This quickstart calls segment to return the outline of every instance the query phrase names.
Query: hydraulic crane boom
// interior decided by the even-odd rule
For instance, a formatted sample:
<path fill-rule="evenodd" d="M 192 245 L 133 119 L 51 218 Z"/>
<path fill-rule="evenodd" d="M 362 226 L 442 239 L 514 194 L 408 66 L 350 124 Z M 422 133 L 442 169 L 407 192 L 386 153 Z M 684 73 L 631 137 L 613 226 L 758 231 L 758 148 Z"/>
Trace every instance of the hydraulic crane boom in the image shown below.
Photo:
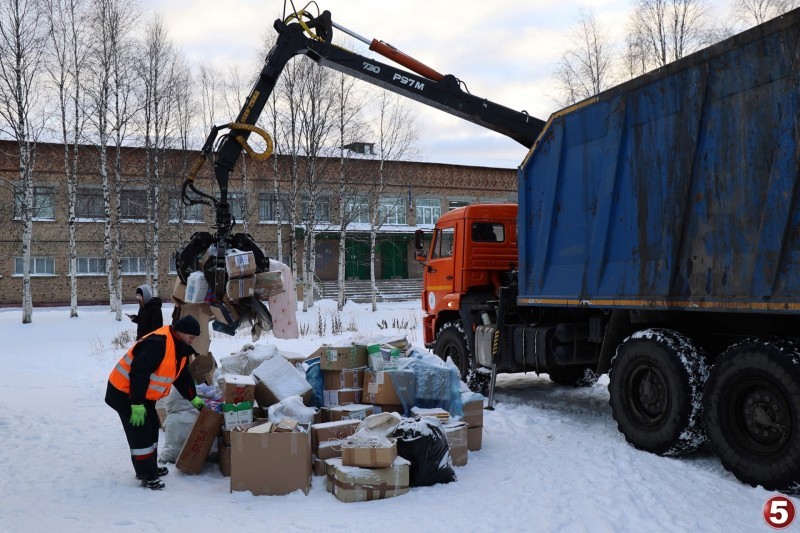
<path fill-rule="evenodd" d="M 216 212 L 216 236 L 203 232 L 196 233 L 187 247 L 176 255 L 177 272 L 184 283 L 197 264 L 197 260 L 212 244 L 216 244 L 216 254 L 202 267 L 209 285 L 213 288 L 218 301 L 222 299 L 226 281 L 225 258 L 226 249 L 233 248 L 254 252 L 258 272 L 268 270 L 268 262 L 263 253 L 247 234 L 230 235 L 233 225 L 228 198 L 229 177 L 243 151 L 254 154 L 246 141 L 252 131 L 264 137 L 268 145 L 266 156 L 271 152 L 271 139 L 255 125 L 285 66 L 294 56 L 305 55 L 321 65 L 344 73 L 438 109 L 510 137 L 526 147 L 531 147 L 544 126 L 544 122 L 523 112 L 510 109 L 462 90 L 460 81 L 454 75 L 443 75 L 404 54 L 390 45 L 378 40 L 370 41 L 332 22 L 330 12 L 325 11 L 315 19 L 302 11 L 283 20 L 275 20 L 274 27 L 279 35 L 276 43 L 269 53 L 261 72 L 234 123 L 212 128 L 197 161 L 183 185 L 183 200 L 186 205 L 201 203 L 212 205 Z M 359 55 L 332 44 L 333 27 L 371 45 L 371 49 L 414 71 L 414 73 Z M 218 200 L 194 187 L 195 176 L 213 150 L 219 131 L 225 128 L 231 129 L 218 144 L 213 160 L 214 173 L 219 189 Z M 189 188 L 197 195 L 192 198 L 188 193 Z"/>

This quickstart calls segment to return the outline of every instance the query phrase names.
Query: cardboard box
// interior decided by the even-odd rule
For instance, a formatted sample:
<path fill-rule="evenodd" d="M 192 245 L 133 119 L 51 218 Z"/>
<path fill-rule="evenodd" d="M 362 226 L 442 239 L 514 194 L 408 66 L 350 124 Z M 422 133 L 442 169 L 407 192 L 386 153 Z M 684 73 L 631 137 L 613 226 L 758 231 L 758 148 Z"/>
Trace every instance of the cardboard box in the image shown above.
<path fill-rule="evenodd" d="M 261 272 L 255 274 L 255 295 L 261 300 L 266 300 L 271 297 L 285 292 L 281 271 L 273 271 L 271 272 Z"/>
<path fill-rule="evenodd" d="M 388 498 L 408 493 L 409 486 L 410 462 L 398 456 L 390 467 L 373 469 L 343 466 L 340 459 L 327 459 L 327 484 L 336 498 L 344 502 L 360 502 Z"/>
<path fill-rule="evenodd" d="M 314 458 L 313 463 L 313 471 L 315 476 L 325 476 L 327 473 L 327 466 L 324 460 L 318 458 Z"/>
<path fill-rule="evenodd" d="M 195 383 L 204 383 L 208 385 L 212 385 L 214 372 L 218 366 L 216 360 L 210 352 L 207 354 L 202 354 L 194 357 L 192 361 L 189 364 L 189 370 Z"/>
<path fill-rule="evenodd" d="M 175 282 L 173 287 L 172 298 L 173 302 L 180 305 L 185 303 L 186 297 L 185 293 L 186 291 L 186 285 L 181 281 L 180 277 L 176 276 Z"/>
<path fill-rule="evenodd" d="M 363 420 L 374 413 L 373 409 L 371 405 L 357 404 L 349 404 L 349 405 L 330 407 L 325 407 L 321 408 L 322 418 L 323 422 L 333 422 L 343 420 Z"/>
<path fill-rule="evenodd" d="M 363 388 L 365 367 L 360 368 L 323 371 L 323 390 L 335 390 L 359 388 Z"/>
<path fill-rule="evenodd" d="M 342 446 L 342 465 L 367 468 L 387 468 L 392 466 L 397 455 L 397 450 L 396 441 L 392 440 L 390 446 L 382 447 L 362 447 L 349 445 L 346 441 Z"/>
<path fill-rule="evenodd" d="M 466 423 L 462 422 L 455 422 L 442 425 L 447 440 L 450 454 L 454 466 L 463 466 L 467 464 L 468 458 L 468 427 Z"/>
<path fill-rule="evenodd" d="M 223 424 L 224 418 L 221 413 L 217 413 L 205 406 L 197 418 L 176 462 L 176 468 L 188 474 L 199 474 L 212 446 Z"/>
<path fill-rule="evenodd" d="M 255 293 L 255 288 L 256 284 L 254 275 L 250 277 L 230 279 L 226 285 L 226 295 L 233 303 L 243 298 L 252 297 Z"/>
<path fill-rule="evenodd" d="M 237 427 L 249 424 L 253 422 L 253 405 L 252 401 L 244 401 L 246 402 L 234 403 L 222 403 L 224 422 L 224 428 L 226 431 L 230 431 Z"/>
<path fill-rule="evenodd" d="M 218 460 L 220 471 L 224 477 L 230 477 L 231 471 L 231 448 L 229 444 L 225 444 L 221 434 L 218 443 Z"/>
<path fill-rule="evenodd" d="M 199 304 L 185 303 L 180 305 L 180 317 L 188 316 L 192 316 L 197 320 L 200 325 L 201 334 L 192 342 L 192 347 L 201 355 L 205 355 L 209 354 L 210 341 L 209 328 L 209 322 L 212 317 L 211 309 L 208 303 Z"/>
<path fill-rule="evenodd" d="M 308 405 L 312 394 L 312 388 L 306 379 L 305 374 L 281 356 L 275 356 L 265 360 L 251 372 L 257 382 L 255 389 L 255 399 L 261 407 L 268 407 L 290 396 L 297 395 L 303 397 L 304 403 Z"/>
<path fill-rule="evenodd" d="M 404 415 L 405 411 L 403 405 L 385 404 L 372 404 L 374 413 L 379 414 L 377 413 L 390 412 L 395 412 Z"/>
<path fill-rule="evenodd" d="M 481 426 L 472 428 L 468 428 L 467 433 L 467 446 L 469 451 L 477 451 L 481 449 L 482 445 L 482 435 L 483 427 Z"/>
<path fill-rule="evenodd" d="M 352 389 L 330 390 L 323 390 L 323 406 L 329 407 L 352 404 L 358 404 L 362 403 L 362 388 L 354 388 Z"/>
<path fill-rule="evenodd" d="M 320 369 L 326 371 L 348 369 L 366 367 L 368 363 L 367 345 L 351 345 L 349 346 L 322 346 L 320 356 Z"/>
<path fill-rule="evenodd" d="M 235 431 L 231 432 L 231 468 L 230 491 L 249 491 L 256 495 L 281 495 L 301 490 L 307 493 L 310 487 L 312 463 L 310 433 L 301 431 L 289 433 L 262 433 Z"/>
<path fill-rule="evenodd" d="M 254 276 L 256 272 L 256 267 L 254 254 L 250 251 L 245 252 L 235 251 L 226 255 L 226 269 L 230 278 L 237 278 Z"/>
<path fill-rule="evenodd" d="M 329 441 L 340 441 L 354 434 L 361 420 L 339 420 L 339 421 L 314 424 L 311 427 L 312 448 L 315 452 L 321 443 Z"/>
<path fill-rule="evenodd" d="M 297 430 L 298 426 L 298 421 L 290 418 L 283 418 L 275 425 L 274 432 L 293 432 Z"/>
<path fill-rule="evenodd" d="M 366 371 L 364 378 L 364 402 L 371 404 L 381 404 L 400 405 L 402 403 L 396 392 L 392 379 L 393 372 L 387 371 Z"/>
<path fill-rule="evenodd" d="M 484 412 L 483 399 L 479 400 L 476 400 L 464 403 L 463 408 L 464 415 L 462 421 L 467 423 L 469 428 L 483 426 L 483 410 Z"/>
<path fill-rule="evenodd" d="M 214 319 L 226 325 L 235 327 L 239 325 L 240 316 L 233 305 L 229 302 L 226 301 L 210 305 L 210 311 Z"/>
<path fill-rule="evenodd" d="M 223 403 L 237 404 L 243 402 L 252 402 L 254 398 L 256 381 L 253 377 L 227 373 L 222 375 L 223 389 Z"/>
<path fill-rule="evenodd" d="M 315 452 L 317 458 L 324 460 L 335 458 L 340 458 L 342 453 L 342 446 L 343 440 L 329 440 L 320 443 Z"/>

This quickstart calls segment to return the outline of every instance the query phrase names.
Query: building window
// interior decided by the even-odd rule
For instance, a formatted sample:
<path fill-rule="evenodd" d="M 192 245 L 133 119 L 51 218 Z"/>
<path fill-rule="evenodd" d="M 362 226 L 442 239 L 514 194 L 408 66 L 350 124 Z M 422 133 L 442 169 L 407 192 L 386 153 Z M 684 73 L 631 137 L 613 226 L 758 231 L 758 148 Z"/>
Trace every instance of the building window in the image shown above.
<path fill-rule="evenodd" d="M 30 265 L 30 276 L 51 276 L 55 275 L 54 261 L 54 257 L 30 257 L 29 263 Z M 24 262 L 22 257 L 16 257 L 15 262 L 14 275 L 19 276 L 23 275 L 23 270 Z"/>
<path fill-rule="evenodd" d="M 76 265 L 77 275 L 106 275 L 106 262 L 104 257 L 76 257 Z"/>
<path fill-rule="evenodd" d="M 238 222 L 241 222 L 245 220 L 247 211 L 246 208 L 246 198 L 244 194 L 231 192 L 229 190 L 227 197 L 230 208 L 230 212 L 233 219 Z"/>
<path fill-rule="evenodd" d="M 330 202 L 328 197 L 318 197 L 316 201 L 315 210 L 315 216 L 313 222 L 330 222 Z M 310 199 L 307 197 L 303 197 L 301 204 L 301 218 L 304 222 L 309 220 Z"/>
<path fill-rule="evenodd" d="M 420 198 L 416 200 L 416 225 L 435 225 L 436 222 L 441 215 L 441 202 L 437 199 L 430 199 Z"/>
<path fill-rule="evenodd" d="M 177 274 L 177 266 L 176 259 L 175 255 L 171 255 L 169 261 L 169 268 L 168 273 L 171 274 Z"/>
<path fill-rule="evenodd" d="M 170 222 L 177 222 L 181 221 L 181 212 L 183 212 L 183 222 L 188 223 L 200 223 L 204 222 L 203 211 L 203 204 L 196 204 L 187 206 L 183 204 L 181 198 L 170 198 L 170 199 L 169 208 L 170 206 L 169 217 Z"/>
<path fill-rule="evenodd" d="M 53 187 L 33 186 L 33 208 L 31 213 L 33 220 L 54 220 L 54 199 L 55 195 Z M 14 219 L 22 219 L 24 198 L 21 188 L 17 188 L 15 194 Z"/>
<path fill-rule="evenodd" d="M 345 207 L 347 214 L 347 220 L 352 223 L 370 223 L 369 214 L 369 205 L 365 198 L 358 197 L 348 199 L 345 203 Z"/>
<path fill-rule="evenodd" d="M 128 220 L 147 220 L 147 192 L 143 190 L 125 190 L 121 192 L 121 218 Z"/>
<path fill-rule="evenodd" d="M 78 188 L 76 192 L 75 217 L 81 219 L 105 219 L 105 210 L 102 190 L 89 188 Z"/>
<path fill-rule="evenodd" d="M 278 222 L 278 212 L 280 209 L 280 219 L 284 221 L 288 219 L 287 199 L 282 196 L 276 196 L 272 193 L 261 193 L 258 197 L 258 222 Z"/>
<path fill-rule="evenodd" d="M 148 271 L 146 257 L 123 257 L 121 260 L 121 273 L 130 275 L 139 274 L 146 274 Z"/>
<path fill-rule="evenodd" d="M 450 200 L 448 203 L 448 209 L 451 210 L 470 205 L 470 202 L 465 200 Z"/>
<path fill-rule="evenodd" d="M 406 200 L 402 197 L 385 197 L 380 199 L 379 214 L 380 219 L 384 224 L 393 225 L 405 225 L 407 220 L 406 207 Z"/>

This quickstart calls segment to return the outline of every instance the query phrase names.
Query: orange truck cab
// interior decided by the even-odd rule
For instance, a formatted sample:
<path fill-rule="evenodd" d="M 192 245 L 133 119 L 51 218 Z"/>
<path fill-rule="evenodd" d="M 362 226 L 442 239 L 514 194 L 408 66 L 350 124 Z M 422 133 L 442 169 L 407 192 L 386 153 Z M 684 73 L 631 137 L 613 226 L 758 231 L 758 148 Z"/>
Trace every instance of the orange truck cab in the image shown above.
<path fill-rule="evenodd" d="M 517 204 L 478 204 L 455 209 L 443 215 L 437 223 L 426 254 L 422 230 L 417 233 L 417 259 L 424 264 L 424 285 L 422 297 L 424 338 L 426 346 L 433 348 L 441 332 L 470 326 L 470 318 L 461 316 L 462 300 L 473 295 L 481 300 L 491 299 L 495 295 L 504 275 L 518 268 L 517 224 Z M 465 356 L 460 358 L 452 357 L 456 364 L 466 370 L 466 354 L 450 354 Z"/>

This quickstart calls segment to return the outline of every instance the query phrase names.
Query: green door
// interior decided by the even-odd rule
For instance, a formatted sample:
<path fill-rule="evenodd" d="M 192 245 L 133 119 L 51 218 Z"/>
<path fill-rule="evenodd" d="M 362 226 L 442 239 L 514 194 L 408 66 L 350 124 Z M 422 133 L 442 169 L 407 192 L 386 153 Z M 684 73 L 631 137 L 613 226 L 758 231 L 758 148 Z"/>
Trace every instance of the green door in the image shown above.
<path fill-rule="evenodd" d="M 363 241 L 347 238 L 345 245 L 345 275 L 346 279 L 368 280 L 370 276 L 369 257 L 369 244 Z"/>
<path fill-rule="evenodd" d="M 379 246 L 379 251 L 381 255 L 381 279 L 403 279 L 407 278 L 407 241 L 400 237 L 392 236 L 381 242 Z"/>

